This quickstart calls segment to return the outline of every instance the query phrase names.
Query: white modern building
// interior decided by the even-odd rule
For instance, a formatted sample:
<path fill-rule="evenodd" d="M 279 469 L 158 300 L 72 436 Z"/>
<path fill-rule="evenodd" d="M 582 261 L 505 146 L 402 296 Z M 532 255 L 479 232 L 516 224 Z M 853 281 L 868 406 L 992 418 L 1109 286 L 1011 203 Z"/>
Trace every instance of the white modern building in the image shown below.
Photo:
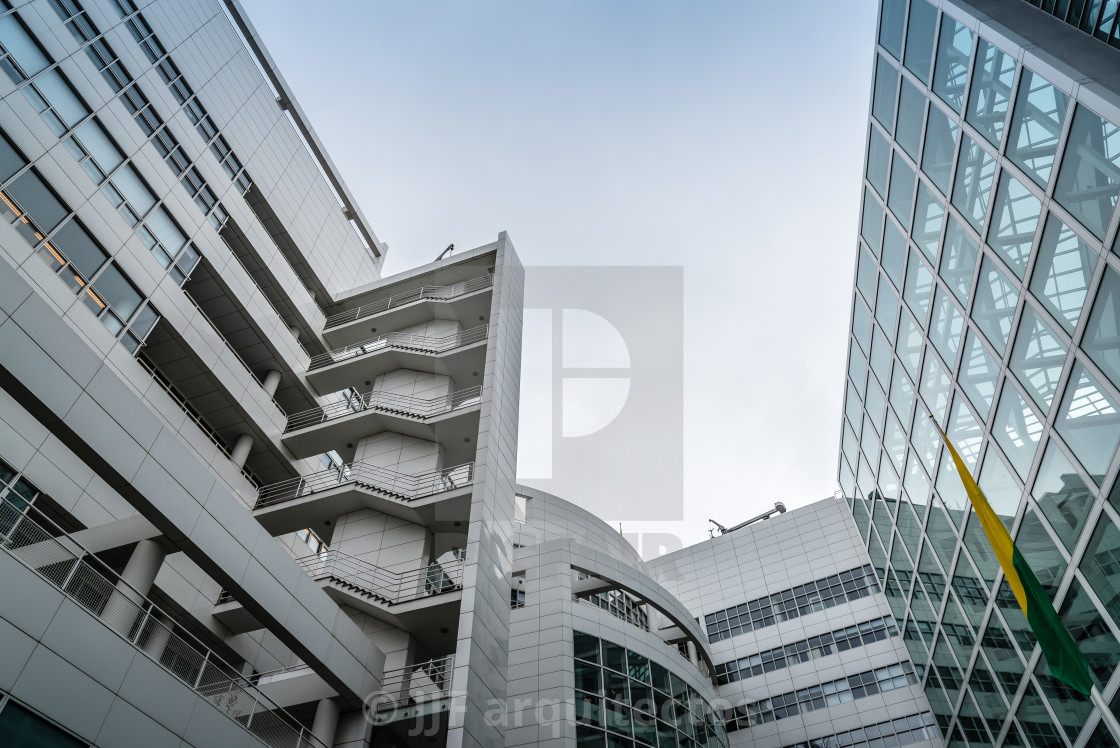
<path fill-rule="evenodd" d="M 17 745 L 320 748 L 390 745 L 786 746 L 938 740 L 846 506 L 834 500 L 741 530 L 648 564 L 603 522 L 560 499 L 515 485 L 523 271 L 508 236 L 391 277 L 380 275 L 385 252 L 235 0 L 35 0 L 0 5 L 0 425 L 0 743 Z"/>

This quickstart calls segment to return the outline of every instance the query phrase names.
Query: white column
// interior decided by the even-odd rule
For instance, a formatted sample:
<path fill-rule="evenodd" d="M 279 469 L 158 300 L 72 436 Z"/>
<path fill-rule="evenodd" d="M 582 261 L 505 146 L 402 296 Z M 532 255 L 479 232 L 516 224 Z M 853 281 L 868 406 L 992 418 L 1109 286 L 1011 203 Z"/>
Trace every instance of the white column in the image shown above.
<path fill-rule="evenodd" d="M 695 642 L 691 640 L 688 640 L 687 645 L 689 660 L 694 666 L 699 666 L 698 651 Z"/>
<path fill-rule="evenodd" d="M 117 631 L 127 636 L 130 632 L 139 612 L 141 602 L 148 593 L 167 554 L 166 550 L 154 540 L 144 539 L 137 543 L 121 575 L 121 579 L 102 612 L 101 618 Z"/>
<path fill-rule="evenodd" d="M 247 434 L 239 436 L 231 452 L 230 457 L 231 462 L 238 468 L 243 468 L 254 443 L 253 437 Z"/>
<path fill-rule="evenodd" d="M 278 370 L 270 370 L 266 375 L 262 383 L 262 387 L 267 395 L 274 396 L 279 384 L 281 380 L 281 372 Z"/>
<path fill-rule="evenodd" d="M 340 710 L 339 703 L 334 699 L 321 699 L 317 704 L 312 727 L 312 734 L 329 748 L 334 745 Z"/>

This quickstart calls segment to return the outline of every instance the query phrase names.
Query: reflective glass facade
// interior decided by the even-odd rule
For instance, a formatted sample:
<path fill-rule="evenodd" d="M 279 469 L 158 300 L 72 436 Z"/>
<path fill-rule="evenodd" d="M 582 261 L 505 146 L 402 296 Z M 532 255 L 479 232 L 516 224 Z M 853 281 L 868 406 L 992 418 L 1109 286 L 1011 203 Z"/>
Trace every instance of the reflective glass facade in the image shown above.
<path fill-rule="evenodd" d="M 1052 67 L 1064 49 L 1044 49 L 1045 32 L 1033 40 L 1046 54 L 1015 46 L 957 7 L 912 0 L 883 0 L 876 46 L 852 312 L 838 477 L 936 717 L 951 746 L 1079 746 L 1120 744 L 1091 702 L 1052 678 L 987 542 L 933 424 L 947 431 L 1080 646 L 1113 712 L 1120 708 L 1120 487 L 1115 487 L 1120 443 L 1120 244 L 1116 206 L 1120 188 L 1120 99 L 1104 85 L 1074 85 L 1071 70 Z M 1103 64 L 1120 70 L 1120 53 L 1085 37 Z M 1060 22 L 1028 10 L 1037 29 Z"/>

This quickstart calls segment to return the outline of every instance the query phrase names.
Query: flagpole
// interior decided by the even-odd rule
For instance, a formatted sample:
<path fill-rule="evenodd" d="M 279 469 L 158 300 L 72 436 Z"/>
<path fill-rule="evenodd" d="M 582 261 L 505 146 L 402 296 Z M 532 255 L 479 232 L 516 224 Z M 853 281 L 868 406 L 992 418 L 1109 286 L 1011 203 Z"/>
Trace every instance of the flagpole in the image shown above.
<path fill-rule="evenodd" d="M 1091 700 L 1100 710 L 1102 714 L 1102 721 L 1108 725 L 1114 736 L 1120 737 L 1120 721 L 1112 712 L 1107 702 L 1096 686 L 1095 684 L 1091 689 L 1090 696 Z"/>

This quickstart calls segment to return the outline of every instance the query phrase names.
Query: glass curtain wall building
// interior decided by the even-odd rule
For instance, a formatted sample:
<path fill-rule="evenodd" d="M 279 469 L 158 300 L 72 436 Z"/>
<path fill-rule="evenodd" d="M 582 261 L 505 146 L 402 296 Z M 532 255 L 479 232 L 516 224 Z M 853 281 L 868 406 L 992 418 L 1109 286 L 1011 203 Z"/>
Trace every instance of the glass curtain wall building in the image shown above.
<path fill-rule="evenodd" d="M 943 733 L 953 746 L 1115 746 L 1119 741 L 1090 701 L 1053 678 L 1002 574 L 936 429 L 945 429 L 1045 587 L 1115 712 L 1120 710 L 1120 488 L 1116 486 L 1120 440 L 1120 254 L 1116 205 L 1120 187 L 1120 51 L 1019 0 L 976 4 L 883 0 L 876 39 L 838 477 Z"/>

